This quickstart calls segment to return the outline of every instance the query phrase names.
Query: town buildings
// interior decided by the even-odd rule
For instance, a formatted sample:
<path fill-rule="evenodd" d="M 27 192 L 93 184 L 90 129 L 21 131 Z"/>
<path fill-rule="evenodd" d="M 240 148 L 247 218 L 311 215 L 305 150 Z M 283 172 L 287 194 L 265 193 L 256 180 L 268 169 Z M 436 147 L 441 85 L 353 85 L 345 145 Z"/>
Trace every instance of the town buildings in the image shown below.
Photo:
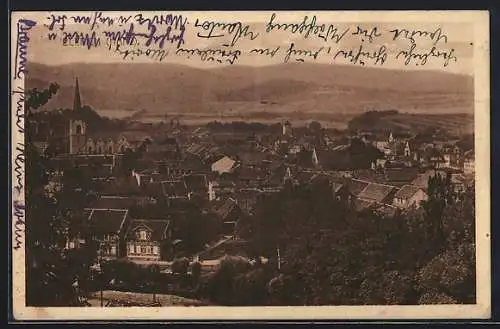
<path fill-rule="evenodd" d="M 474 166 L 474 149 L 463 149 L 458 142 L 445 143 L 413 136 L 399 136 L 391 131 L 380 133 L 329 132 L 317 127 L 294 127 L 288 120 L 258 131 L 246 131 L 243 124 L 239 131 L 212 131 L 209 127 L 185 127 L 178 124 L 157 132 L 151 129 L 126 130 L 112 130 L 97 128 L 85 116 L 87 109 L 82 103 L 77 79 L 75 89 L 73 109 L 57 115 L 42 115 L 34 125 L 33 139 L 40 151 L 48 154 L 58 176 L 62 176 L 69 168 L 80 168 L 85 174 L 85 186 L 93 195 L 86 208 L 86 219 L 91 229 L 90 239 L 97 242 L 101 257 L 107 259 L 125 259 L 135 262 L 162 262 L 174 259 L 183 250 L 184 240 L 190 237 L 185 218 L 211 218 L 219 222 L 220 228 L 213 240 L 238 236 L 238 224 L 242 217 L 255 216 L 260 201 L 282 191 L 288 186 L 312 184 L 320 180 L 327 181 L 333 199 L 347 204 L 357 211 L 372 211 L 389 216 L 419 208 L 428 198 L 428 185 L 430 177 L 450 175 L 454 193 L 460 194 L 473 184 Z M 82 237 L 70 237 L 67 248 L 79 248 L 88 242 Z"/>

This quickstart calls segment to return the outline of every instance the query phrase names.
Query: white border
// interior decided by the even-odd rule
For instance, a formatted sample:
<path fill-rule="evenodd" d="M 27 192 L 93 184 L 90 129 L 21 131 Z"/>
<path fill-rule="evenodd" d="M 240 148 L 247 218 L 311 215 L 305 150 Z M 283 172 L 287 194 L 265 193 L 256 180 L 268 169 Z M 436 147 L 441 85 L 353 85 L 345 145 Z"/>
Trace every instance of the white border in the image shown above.
<path fill-rule="evenodd" d="M 185 320 L 306 320 L 311 319 L 322 320 L 339 319 L 352 320 L 375 319 L 379 320 L 398 319 L 443 319 L 447 318 L 460 319 L 484 319 L 490 317 L 491 308 L 490 243 L 490 174 L 489 63 L 489 13 L 485 11 L 416 11 L 372 12 L 368 11 L 330 12 L 314 12 L 324 18 L 339 22 L 358 21 L 372 21 L 383 22 L 394 21 L 417 22 L 471 22 L 474 28 L 475 128 L 476 182 L 476 218 L 477 304 L 473 305 L 390 306 L 341 306 L 287 307 L 200 307 L 124 308 L 38 308 L 25 306 L 25 283 L 24 252 L 20 250 L 13 252 L 13 308 L 15 318 L 21 320 Z M 223 19 L 227 17 L 244 16 L 246 21 L 260 21 L 268 17 L 271 12 L 205 12 L 207 16 Z M 47 13 L 35 12 L 22 13 L 16 12 L 12 14 L 12 50 L 15 51 L 15 40 L 16 22 L 19 17 L 27 18 L 46 17 Z M 305 12 L 278 12 L 281 20 L 303 16 Z M 13 130 L 12 135 L 12 145 L 22 136 Z M 19 80 L 12 80 L 12 89 L 24 85 Z M 15 124 L 15 105 L 13 102 L 11 127 Z M 13 190 L 13 198 L 23 198 L 15 195 Z"/>

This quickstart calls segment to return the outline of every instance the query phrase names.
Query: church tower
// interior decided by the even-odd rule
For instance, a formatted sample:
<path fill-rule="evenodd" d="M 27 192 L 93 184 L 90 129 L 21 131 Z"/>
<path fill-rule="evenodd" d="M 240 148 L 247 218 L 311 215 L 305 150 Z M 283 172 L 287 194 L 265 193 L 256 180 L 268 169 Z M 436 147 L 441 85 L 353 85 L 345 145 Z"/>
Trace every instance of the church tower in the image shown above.
<path fill-rule="evenodd" d="M 78 78 L 76 78 L 73 108 L 72 118 L 69 123 L 69 154 L 76 154 L 85 152 L 86 134 L 86 123 L 82 120 L 78 118 L 78 114 L 82 107 L 79 86 Z"/>
<path fill-rule="evenodd" d="M 314 166 L 319 166 L 319 160 L 317 155 L 316 150 L 317 149 L 313 148 L 312 157 L 312 162 Z"/>
<path fill-rule="evenodd" d="M 78 76 L 76 79 L 75 86 L 74 99 L 73 110 L 76 112 L 80 110 L 82 106 L 81 105 L 81 100 L 79 87 Z"/>

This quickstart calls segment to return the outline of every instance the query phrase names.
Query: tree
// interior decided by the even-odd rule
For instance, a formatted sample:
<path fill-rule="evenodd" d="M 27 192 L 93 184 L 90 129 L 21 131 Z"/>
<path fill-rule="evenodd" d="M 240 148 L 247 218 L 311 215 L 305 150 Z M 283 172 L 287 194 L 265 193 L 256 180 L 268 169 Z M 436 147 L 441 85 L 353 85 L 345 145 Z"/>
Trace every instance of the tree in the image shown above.
<path fill-rule="evenodd" d="M 191 273 L 193 277 L 196 281 L 198 281 L 201 275 L 201 269 L 202 267 L 200 262 L 194 262 L 191 266 Z"/>
<path fill-rule="evenodd" d="M 189 261 L 188 259 L 184 257 L 184 258 L 175 259 L 171 265 L 172 273 L 182 275 L 186 275 L 189 267 Z"/>
<path fill-rule="evenodd" d="M 309 129 L 313 132 L 320 132 L 322 128 L 321 124 L 317 121 L 312 121 L 309 125 Z"/>
<path fill-rule="evenodd" d="M 224 305 L 234 305 L 238 303 L 238 298 L 236 294 L 237 289 L 241 288 L 242 282 L 238 279 L 235 285 L 236 277 L 246 273 L 250 270 L 251 266 L 248 261 L 240 257 L 226 256 L 220 263 L 217 269 L 208 280 L 207 294 L 209 295 L 210 299 L 219 304 Z"/>
<path fill-rule="evenodd" d="M 58 179 L 54 175 L 53 169 L 49 158 L 44 154 L 40 154 L 32 142 L 32 132 L 31 125 L 37 114 L 33 111 L 46 104 L 59 89 L 58 84 L 52 83 L 47 89 L 40 91 L 35 89 L 27 91 L 26 100 L 26 124 L 27 128 L 26 149 L 26 199 L 28 200 L 26 210 L 26 247 L 27 305 L 40 306 L 60 306 L 72 304 L 75 296 L 72 284 L 76 275 L 83 280 L 87 277 L 88 268 L 93 261 L 95 253 L 91 244 L 87 248 L 77 251 L 65 251 L 67 239 L 87 234 L 83 219 L 83 202 L 86 191 L 86 186 L 81 184 L 81 171 L 75 168 L 65 171 L 64 176 Z"/>

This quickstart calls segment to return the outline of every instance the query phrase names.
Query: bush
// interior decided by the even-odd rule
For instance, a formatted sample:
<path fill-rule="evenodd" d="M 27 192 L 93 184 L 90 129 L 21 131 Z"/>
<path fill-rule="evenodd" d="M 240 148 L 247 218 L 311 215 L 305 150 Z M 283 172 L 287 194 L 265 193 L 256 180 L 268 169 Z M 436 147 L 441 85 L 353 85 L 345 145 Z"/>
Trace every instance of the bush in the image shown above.
<path fill-rule="evenodd" d="M 191 264 L 191 272 L 194 279 L 197 280 L 200 278 L 201 272 L 201 263 L 199 262 L 195 262 Z"/>
<path fill-rule="evenodd" d="M 189 261 L 187 258 L 183 257 L 184 258 L 175 259 L 173 262 L 171 267 L 172 273 L 176 274 L 187 275 L 187 273 L 189 266 Z"/>

